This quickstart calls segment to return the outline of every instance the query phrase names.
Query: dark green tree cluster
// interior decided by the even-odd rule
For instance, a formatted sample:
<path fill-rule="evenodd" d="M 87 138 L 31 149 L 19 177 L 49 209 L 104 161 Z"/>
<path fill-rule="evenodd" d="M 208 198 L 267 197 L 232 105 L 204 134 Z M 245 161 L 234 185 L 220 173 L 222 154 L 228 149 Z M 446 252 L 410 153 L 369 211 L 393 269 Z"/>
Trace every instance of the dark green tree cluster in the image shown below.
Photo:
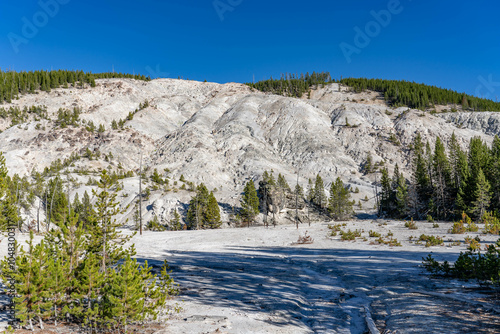
<path fill-rule="evenodd" d="M 321 211 L 328 210 L 328 214 L 336 220 L 347 219 L 352 215 L 354 202 L 351 201 L 351 197 L 349 189 L 344 185 L 343 181 L 339 178 L 332 182 L 330 188 L 330 197 L 328 197 L 325 191 L 325 186 L 322 178 L 318 172 L 314 182 L 310 178 L 308 181 L 308 190 L 307 201 Z"/>
<path fill-rule="evenodd" d="M 314 186 L 312 186 L 312 182 L 313 181 L 309 180 L 310 187 L 309 188 L 309 194 L 308 198 L 310 202 L 320 209 L 324 209 L 327 205 L 328 203 L 328 199 L 325 190 L 324 182 L 319 173 L 318 173 L 315 179 Z"/>
<path fill-rule="evenodd" d="M 24 123 L 24 122 L 28 121 L 30 115 L 34 115 L 35 122 L 41 119 L 48 119 L 47 106 L 34 106 L 28 107 L 26 106 L 22 109 L 16 106 L 12 106 L 8 108 L 10 109 L 0 108 L 0 118 L 4 119 L 9 118 L 11 119 L 11 126 L 18 124 Z"/>
<path fill-rule="evenodd" d="M 433 86 L 400 80 L 369 79 L 365 78 L 345 78 L 340 81 L 344 85 L 352 87 L 353 91 L 360 92 L 366 90 L 371 90 L 383 93 L 386 101 L 393 106 L 407 106 L 411 108 L 424 109 L 437 105 L 444 105 L 451 104 L 462 105 L 464 110 L 483 111 L 500 111 L 500 103 L 486 99 L 472 96 L 454 91 Z"/>
<path fill-rule="evenodd" d="M 197 229 L 212 229 L 219 228 L 222 224 L 220 216 L 220 210 L 216 199 L 213 192 L 209 192 L 205 185 L 202 182 L 197 188 L 196 195 L 192 197 L 189 203 L 189 207 L 187 213 L 187 225 L 188 229 L 196 230 Z"/>
<path fill-rule="evenodd" d="M 162 186 L 165 185 L 167 189 L 169 185 L 169 181 L 168 177 L 163 178 L 156 168 L 155 168 L 151 176 L 150 177 L 152 182 L 159 186 Z"/>
<path fill-rule="evenodd" d="M 43 324 L 47 322 L 70 321 L 88 329 L 92 332 L 112 331 L 127 332 L 127 325 L 151 319 L 156 319 L 159 311 L 165 307 L 167 298 L 177 291 L 167 271 L 166 261 L 159 276 L 152 273 L 152 268 L 146 263 L 142 266 L 133 258 L 135 251 L 133 246 L 125 249 L 124 245 L 131 239 L 116 231 L 118 226 L 114 217 L 121 211 L 118 207 L 112 181 L 104 170 L 98 185 L 100 190 L 94 192 L 97 201 L 86 218 L 85 224 L 80 224 L 78 214 L 72 210 L 63 222 L 58 222 L 55 227 L 48 232 L 40 243 L 34 245 L 32 232 L 26 248 L 17 246 L 16 268 L 12 271 L 6 258 L 1 263 L 1 279 L 13 279 L 16 292 L 15 301 L 16 316 L 20 319 L 22 325 L 29 325 L 33 330 L 33 322 L 37 322 L 43 329 Z"/>
<path fill-rule="evenodd" d="M 280 79 L 273 79 L 272 76 L 269 80 L 265 80 L 255 83 L 245 83 L 249 86 L 258 90 L 291 97 L 301 97 L 304 93 L 309 91 L 313 86 L 324 85 L 333 82 L 331 78 L 330 73 L 326 72 L 317 73 L 316 71 L 311 74 L 308 73 L 299 75 L 295 74 L 282 74 Z"/>
<path fill-rule="evenodd" d="M 79 71 L 60 70 L 50 71 L 24 71 L 20 72 L 10 71 L 5 72 L 0 70 L 0 104 L 4 101 L 10 102 L 21 94 L 32 94 L 39 90 L 44 91 L 49 91 L 55 88 L 68 88 L 70 84 L 73 87 L 82 87 L 86 84 L 95 87 L 95 79 L 108 78 L 131 78 L 139 80 L 150 80 L 149 76 L 110 72 L 104 73 L 95 73 Z"/>
<path fill-rule="evenodd" d="M 403 218 L 408 215 L 409 205 L 408 207 L 409 194 L 407 182 L 402 173 L 400 173 L 398 165 L 396 163 L 392 180 L 389 176 L 388 168 L 383 168 L 381 172 L 382 173 L 381 182 L 381 191 L 379 201 L 379 214 L 388 215 L 394 217 Z"/>
<path fill-rule="evenodd" d="M 471 138 L 467 150 L 462 150 L 454 133 L 446 146 L 438 136 L 435 141 L 434 148 L 428 142 L 424 144 L 419 133 L 411 146 L 412 155 L 412 177 L 411 182 L 405 181 L 401 174 L 399 177 L 396 171 L 392 180 L 388 177 L 386 169 L 382 171 L 380 202 L 380 211 L 392 216 L 402 217 L 408 215 L 418 219 L 424 218 L 430 215 L 434 218 L 448 220 L 460 217 L 463 212 L 476 219 L 481 219 L 489 210 L 497 217 L 500 213 L 500 139 L 496 135 L 490 148 L 479 136 Z"/>
<path fill-rule="evenodd" d="M 74 107 L 72 111 L 68 109 L 62 108 L 59 109 L 57 115 L 57 119 L 55 122 L 56 125 L 62 127 L 60 128 L 64 128 L 70 125 L 74 127 L 75 127 L 79 125 L 79 117 L 81 113 L 81 108 L 78 107 Z"/>

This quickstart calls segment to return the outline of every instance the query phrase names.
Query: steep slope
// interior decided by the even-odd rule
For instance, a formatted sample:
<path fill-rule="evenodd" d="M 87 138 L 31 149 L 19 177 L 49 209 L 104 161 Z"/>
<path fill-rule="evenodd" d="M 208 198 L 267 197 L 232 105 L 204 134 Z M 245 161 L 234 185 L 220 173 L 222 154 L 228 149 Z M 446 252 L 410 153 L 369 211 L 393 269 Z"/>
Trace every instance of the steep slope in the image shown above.
<path fill-rule="evenodd" d="M 433 115 L 405 108 L 390 109 L 375 92 L 354 93 L 341 90 L 335 83 L 313 91 L 310 99 L 297 99 L 261 93 L 240 84 L 218 84 L 166 79 L 145 82 L 128 79 L 100 79 L 95 88 L 75 89 L 56 89 L 51 92 L 24 96 L 3 108 L 46 105 L 50 120 L 35 120 L 33 116 L 25 123 L 11 127 L 6 119 L 2 124 L 4 132 L 0 133 L 0 150 L 5 153 L 10 174 L 29 175 L 33 169 L 41 171 L 57 159 L 63 160 L 73 154 L 83 156 L 88 152 L 101 153 L 100 159 L 82 158 L 72 163 L 69 174 L 78 180 L 71 185 L 72 194 L 91 189 L 86 184 L 90 176 L 95 178 L 99 169 L 138 171 L 141 153 L 147 174 L 155 169 L 177 181 L 181 175 L 195 184 L 203 182 L 211 189 L 217 188 L 216 196 L 224 210 L 239 204 L 239 196 L 247 179 L 258 180 L 266 169 L 283 174 L 290 184 L 294 184 L 299 170 L 299 181 L 305 188 L 308 179 L 320 173 L 327 184 L 339 176 L 350 186 L 359 188 L 360 192 L 352 197 L 357 201 L 365 197 L 373 198 L 375 175 L 363 175 L 360 170 L 370 151 L 375 161 L 384 161 L 391 173 L 396 162 L 409 178 L 409 147 L 417 131 L 427 140 L 438 136 L 447 141 L 454 131 L 464 146 L 472 136 L 480 136 L 489 143 L 498 131 L 499 119 L 495 113 L 453 113 Z M 180 189 L 176 192 L 154 191 L 145 203 L 145 220 L 156 214 L 163 220 L 169 220 L 174 206 L 184 213 L 192 193 Z M 82 110 L 80 126 L 62 128 L 54 125 L 58 108 L 71 108 L 79 106 Z M 137 178 L 123 179 L 124 187 L 121 193 L 122 205 L 133 203 L 137 195 Z M 90 122 L 105 125 L 106 131 L 102 133 L 90 132 L 84 128 Z M 123 129 L 111 129 L 112 121 L 125 120 L 130 113 L 134 118 L 126 121 Z M 363 208 L 371 209 L 374 203 L 371 199 Z M 133 208 L 129 208 L 125 217 L 131 217 Z M 139 107 L 145 100 L 150 105 L 144 108 Z M 81 172 L 90 170 L 90 175 Z"/>

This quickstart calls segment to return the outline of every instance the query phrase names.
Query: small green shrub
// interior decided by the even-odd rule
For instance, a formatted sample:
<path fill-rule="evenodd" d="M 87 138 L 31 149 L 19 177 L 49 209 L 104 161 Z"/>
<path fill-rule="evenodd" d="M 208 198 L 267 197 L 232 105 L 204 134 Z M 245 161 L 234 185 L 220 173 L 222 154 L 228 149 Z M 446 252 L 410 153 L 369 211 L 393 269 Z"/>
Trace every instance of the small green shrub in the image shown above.
<path fill-rule="evenodd" d="M 391 133 L 389 137 L 389 141 L 396 146 L 401 146 L 401 144 L 399 140 L 396 136 L 395 134 Z"/>
<path fill-rule="evenodd" d="M 500 238 L 495 245 L 488 246 L 485 254 L 481 254 L 480 249 L 470 249 L 465 252 L 461 252 L 455 263 L 451 265 L 445 261 L 443 265 L 431 257 L 430 253 L 426 258 L 423 258 L 423 265 L 427 270 L 433 274 L 447 276 L 462 279 L 476 279 L 484 281 L 490 281 L 496 285 L 500 285 Z"/>
<path fill-rule="evenodd" d="M 343 225 L 343 224 L 338 223 L 340 224 L 328 225 L 328 229 L 332 230 L 331 231 L 329 235 L 332 236 L 337 236 L 338 232 L 340 232 Z"/>
<path fill-rule="evenodd" d="M 385 240 L 381 237 L 379 237 L 379 238 L 375 240 L 375 243 L 388 245 L 393 247 L 398 246 L 396 247 L 400 247 L 402 246 L 400 242 L 399 243 L 397 239 L 393 239 L 391 238 L 387 240 Z"/>
<path fill-rule="evenodd" d="M 479 228 L 478 227 L 475 223 L 474 224 L 469 216 L 463 212 L 462 214 L 462 218 L 459 222 L 455 222 L 452 227 L 449 231 L 449 233 L 456 234 L 462 234 L 466 232 L 477 232 Z"/>
<path fill-rule="evenodd" d="M 411 218 L 411 221 L 409 221 L 405 222 L 405 227 L 410 228 L 408 229 L 415 230 L 419 228 L 417 227 L 415 221 L 414 223 L 413 218 Z"/>
<path fill-rule="evenodd" d="M 155 215 L 152 220 L 151 220 L 146 224 L 146 228 L 151 231 L 164 231 L 167 229 L 162 225 L 160 224 L 157 216 Z"/>
<path fill-rule="evenodd" d="M 486 212 L 483 216 L 482 219 L 482 223 L 486 224 L 485 225 L 484 232 L 486 234 L 500 234 L 500 220 L 496 217 L 490 212 Z"/>
<path fill-rule="evenodd" d="M 472 251 L 479 250 L 481 249 L 480 240 L 479 236 L 476 236 L 474 239 L 468 236 L 464 238 L 466 244 L 468 244 L 468 249 Z"/>
<path fill-rule="evenodd" d="M 350 229 L 346 231 L 340 231 L 341 236 L 341 240 L 346 241 L 356 240 L 356 237 L 361 237 L 361 232 L 358 230 L 351 231 Z"/>
<path fill-rule="evenodd" d="M 429 247 L 434 246 L 441 245 L 444 243 L 441 237 L 430 236 L 423 234 L 422 234 L 419 239 L 419 241 L 423 241 L 426 242 L 425 247 Z"/>
<path fill-rule="evenodd" d="M 369 237 L 381 237 L 381 234 L 377 232 L 370 230 L 369 233 Z"/>

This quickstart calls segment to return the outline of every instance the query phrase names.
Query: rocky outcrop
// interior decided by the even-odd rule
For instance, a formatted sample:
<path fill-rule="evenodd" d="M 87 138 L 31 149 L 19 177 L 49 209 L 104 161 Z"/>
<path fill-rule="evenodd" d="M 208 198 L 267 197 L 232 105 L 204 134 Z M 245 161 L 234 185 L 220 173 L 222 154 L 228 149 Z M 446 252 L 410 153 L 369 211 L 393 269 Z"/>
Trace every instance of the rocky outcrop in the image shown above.
<path fill-rule="evenodd" d="M 1 122 L 0 148 L 5 154 L 10 173 L 27 175 L 34 169 L 41 171 L 57 159 L 63 160 L 73 154 L 84 155 L 88 150 L 101 156 L 92 160 L 85 158 L 75 161 L 69 169 L 74 177 L 81 170 L 95 171 L 105 168 L 112 170 L 138 171 L 141 154 L 143 158 L 143 168 L 149 173 L 156 169 L 169 178 L 171 188 L 177 188 L 177 192 L 166 193 L 165 189 L 153 190 L 150 197 L 144 204 L 145 217 L 158 216 L 161 221 L 170 221 L 174 207 L 182 214 L 192 194 L 181 188 L 184 183 L 178 180 L 180 176 L 195 184 L 202 182 L 211 190 L 217 189 L 216 196 L 223 211 L 223 217 L 227 217 L 233 205 L 238 207 L 241 191 L 250 178 L 258 182 L 265 170 L 283 174 L 290 185 L 294 185 L 299 173 L 299 183 L 306 189 L 308 179 L 320 173 L 327 187 L 338 176 L 348 185 L 360 191 L 352 196 L 356 202 L 366 197 L 370 200 L 363 203 L 363 209 L 373 209 L 375 175 L 363 175 L 361 168 L 370 152 L 375 162 L 383 161 L 391 173 L 396 162 L 405 175 L 409 177 L 409 146 L 417 133 L 432 141 L 438 135 L 446 142 L 454 131 L 463 146 L 474 136 L 480 136 L 489 143 L 500 130 L 500 114 L 484 112 L 431 114 L 405 108 L 389 109 L 377 93 L 367 92 L 359 94 L 348 92 L 334 84 L 313 91 L 310 98 L 297 99 L 261 93 L 241 84 L 221 84 L 165 79 L 142 82 L 129 79 L 99 79 L 95 88 L 77 89 L 61 89 L 24 96 L 3 107 L 16 106 L 46 105 L 50 119 L 55 120 L 58 109 L 79 106 L 82 110 L 81 119 L 96 125 L 103 124 L 107 130 L 100 134 L 88 132 L 84 126 L 62 128 L 56 127 L 52 121 L 31 119 L 26 123 L 8 128 L 7 122 Z M 126 118 L 132 112 L 134 119 L 126 121 L 124 129 L 111 129 L 111 122 Z M 133 196 L 121 197 L 124 205 L 136 198 L 136 188 L 126 186 L 123 191 Z M 79 175 L 82 184 L 96 175 Z M 139 104 L 147 100 L 150 106 L 139 110 Z M 122 218 L 131 217 L 132 209 Z M 133 184 L 135 179 L 131 179 L 124 183 Z M 72 194 L 80 190 L 72 188 Z"/>

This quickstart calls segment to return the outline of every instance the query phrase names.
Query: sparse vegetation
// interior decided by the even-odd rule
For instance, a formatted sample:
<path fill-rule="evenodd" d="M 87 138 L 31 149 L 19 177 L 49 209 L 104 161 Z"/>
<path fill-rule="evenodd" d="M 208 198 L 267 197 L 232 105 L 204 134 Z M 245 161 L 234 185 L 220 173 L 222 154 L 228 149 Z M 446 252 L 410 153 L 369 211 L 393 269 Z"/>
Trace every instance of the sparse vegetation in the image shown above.
<path fill-rule="evenodd" d="M 349 229 L 346 231 L 341 231 L 339 232 L 341 236 L 341 240 L 346 241 L 350 241 L 354 240 L 358 237 L 361 237 L 361 231 L 357 230 L 352 231 Z"/>
<path fill-rule="evenodd" d="M 478 226 L 474 223 L 468 215 L 463 212 L 462 215 L 462 219 L 458 222 L 453 223 L 453 225 L 449 232 L 449 233 L 456 234 L 462 234 L 466 232 L 476 232 L 479 230 Z"/>
<path fill-rule="evenodd" d="M 484 231 L 485 234 L 500 234 L 500 220 L 490 212 L 487 212 L 483 215 L 481 223 L 485 224 Z"/>
<path fill-rule="evenodd" d="M 454 264 L 451 264 L 446 261 L 440 263 L 433 258 L 431 254 L 422 259 L 424 267 L 433 274 L 462 279 L 475 279 L 492 282 L 497 285 L 500 284 L 500 239 L 493 245 L 489 245 L 485 253 L 481 254 L 479 247 L 474 249 L 470 248 L 465 252 L 461 252 Z"/>
<path fill-rule="evenodd" d="M 305 231 L 304 235 L 299 235 L 299 237 L 297 243 L 298 244 L 312 244 L 314 241 L 310 235 L 308 235 L 308 231 Z"/>
<path fill-rule="evenodd" d="M 409 228 L 410 230 L 414 230 L 418 229 L 417 225 L 416 224 L 413 220 L 413 218 L 409 221 L 405 222 L 405 227 Z"/>
<path fill-rule="evenodd" d="M 428 247 L 440 245 L 444 244 L 442 238 L 434 236 L 430 236 L 423 234 L 422 234 L 419 239 L 419 241 L 425 242 L 425 247 Z"/>

